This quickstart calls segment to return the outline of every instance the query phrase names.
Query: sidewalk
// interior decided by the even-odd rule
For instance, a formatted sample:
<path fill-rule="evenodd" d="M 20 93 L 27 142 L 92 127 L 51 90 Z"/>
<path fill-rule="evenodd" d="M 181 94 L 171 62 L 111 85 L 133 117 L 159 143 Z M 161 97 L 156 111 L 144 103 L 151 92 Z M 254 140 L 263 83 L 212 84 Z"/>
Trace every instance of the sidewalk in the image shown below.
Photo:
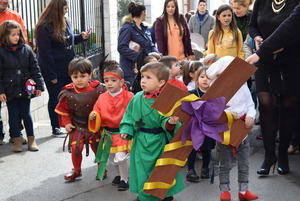
<path fill-rule="evenodd" d="M 8 144 L 0 146 L 0 200 L 3 201 L 93 201 L 129 201 L 134 200 L 136 196 L 128 192 L 118 192 L 116 188 L 111 186 L 111 182 L 115 175 L 115 168 L 108 167 L 109 173 L 108 178 L 102 182 L 95 180 L 97 168 L 93 161 L 94 157 L 92 152 L 88 158 L 83 156 L 82 172 L 83 174 L 82 179 L 73 183 L 65 183 L 63 175 L 72 169 L 70 154 L 62 151 L 63 138 L 55 138 L 50 135 L 51 130 L 46 121 L 38 124 L 36 130 L 37 142 L 40 148 L 40 152 L 31 152 L 25 151 L 19 154 L 12 153 Z M 251 166 L 250 171 L 250 185 L 253 192 L 258 193 L 261 197 L 258 201 L 298 201 L 300 196 L 300 155 L 291 156 L 291 164 L 292 174 L 285 176 L 279 176 L 276 171 L 275 174 L 267 178 L 257 178 L 256 170 L 260 167 L 263 157 L 262 142 L 254 138 L 259 131 L 256 127 L 251 137 L 252 151 L 250 161 Z M 186 189 L 181 193 L 175 197 L 175 201 L 219 201 L 218 178 L 215 178 L 215 184 L 210 185 L 208 180 L 202 181 L 196 184 L 186 182 Z M 237 200 L 237 188 L 236 166 L 231 173 L 232 185 L 232 196 Z M 197 171 L 200 171 L 200 165 L 201 161 L 197 161 Z M 185 179 L 185 167 L 182 171 Z"/>

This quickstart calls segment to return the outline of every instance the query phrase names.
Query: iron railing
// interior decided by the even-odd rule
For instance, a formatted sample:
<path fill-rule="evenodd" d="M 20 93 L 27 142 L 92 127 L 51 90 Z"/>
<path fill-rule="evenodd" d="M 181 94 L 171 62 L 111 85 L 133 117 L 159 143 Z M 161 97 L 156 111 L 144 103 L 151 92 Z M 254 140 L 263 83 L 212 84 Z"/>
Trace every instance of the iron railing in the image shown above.
<path fill-rule="evenodd" d="M 71 21 L 75 33 L 80 33 L 87 30 L 91 29 L 91 34 L 89 40 L 85 42 L 75 46 L 75 51 L 78 57 L 79 56 L 91 57 L 95 55 L 104 55 L 104 42 L 103 9 L 103 0 L 69 0 L 69 10 L 68 17 Z M 12 0 L 10 6 L 14 10 L 18 12 L 22 17 L 24 21 L 27 28 L 28 42 L 35 48 L 35 26 L 38 20 L 41 13 L 49 0 Z"/>

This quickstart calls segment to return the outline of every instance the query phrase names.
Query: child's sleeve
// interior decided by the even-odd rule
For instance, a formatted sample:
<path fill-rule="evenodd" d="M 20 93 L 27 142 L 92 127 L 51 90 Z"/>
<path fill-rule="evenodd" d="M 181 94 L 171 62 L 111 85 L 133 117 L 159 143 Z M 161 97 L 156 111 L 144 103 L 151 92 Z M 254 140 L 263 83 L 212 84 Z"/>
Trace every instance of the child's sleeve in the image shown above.
<path fill-rule="evenodd" d="M 245 94 L 244 92 L 245 96 L 246 106 L 247 108 L 246 117 L 253 117 L 251 118 L 255 119 L 256 112 L 255 107 L 255 105 L 253 101 L 251 93 L 247 85 L 245 83 L 243 86 L 245 89 Z"/>
<path fill-rule="evenodd" d="M 208 44 L 207 45 L 208 47 L 206 55 L 210 54 L 215 53 L 215 48 L 212 36 L 213 35 L 213 31 L 212 29 L 209 33 L 208 38 Z"/>
<path fill-rule="evenodd" d="M 68 107 L 67 103 L 67 99 L 66 98 L 62 98 L 64 99 L 60 100 L 55 109 L 55 111 L 58 115 L 59 117 L 59 122 L 61 127 L 65 127 L 66 125 L 71 123 L 72 121 L 71 111 Z"/>
<path fill-rule="evenodd" d="M 134 100 L 136 98 L 133 98 L 128 105 L 126 109 L 126 110 L 125 114 L 124 114 L 120 124 L 120 133 L 123 134 L 128 134 L 128 139 L 132 139 L 133 138 L 135 133 L 134 128 L 135 122 L 133 118 L 133 114 Z"/>
<path fill-rule="evenodd" d="M 244 59 L 244 55 L 243 44 L 243 39 L 242 34 L 240 30 L 238 30 L 239 43 L 237 47 L 238 47 L 238 57 L 242 59 Z"/>
<path fill-rule="evenodd" d="M 28 49 L 30 52 L 29 60 L 30 66 L 29 65 L 30 71 L 30 75 L 32 79 L 33 79 L 36 84 L 36 88 L 39 90 L 44 91 L 44 81 L 39 68 L 38 63 L 31 48 L 30 47 L 26 45 L 28 48 Z"/>
<path fill-rule="evenodd" d="M 161 126 L 164 130 L 166 133 L 168 141 L 172 141 L 171 140 L 181 126 L 183 124 L 179 123 L 177 125 L 173 125 L 168 123 L 169 117 L 167 117 L 161 116 L 160 122 L 161 120 Z"/>

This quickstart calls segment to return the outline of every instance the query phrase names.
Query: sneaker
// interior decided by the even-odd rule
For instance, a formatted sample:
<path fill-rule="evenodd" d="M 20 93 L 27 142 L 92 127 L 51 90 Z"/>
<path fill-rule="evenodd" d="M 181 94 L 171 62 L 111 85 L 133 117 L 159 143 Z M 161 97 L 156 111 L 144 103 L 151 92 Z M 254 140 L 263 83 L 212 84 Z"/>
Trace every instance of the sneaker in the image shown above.
<path fill-rule="evenodd" d="M 210 178 L 209 173 L 209 168 L 202 168 L 200 177 L 202 178 L 200 179 L 209 179 Z"/>
<path fill-rule="evenodd" d="M 66 133 L 62 132 L 60 128 L 55 128 L 52 132 L 52 134 L 56 137 L 62 138 L 66 137 Z"/>
<path fill-rule="evenodd" d="M 220 197 L 220 201 L 231 201 L 231 195 L 229 191 L 225 191 L 221 193 Z"/>
<path fill-rule="evenodd" d="M 245 194 L 239 193 L 238 196 L 241 201 L 246 201 L 258 199 L 259 196 L 255 194 L 250 192 L 250 191 L 247 190 Z"/>
<path fill-rule="evenodd" d="M 123 180 L 122 179 L 118 185 L 118 191 L 125 191 L 129 189 L 129 185 L 128 182 L 126 182 Z"/>
<path fill-rule="evenodd" d="M 120 184 L 121 178 L 120 176 L 117 176 L 113 179 L 112 184 L 114 186 L 118 186 Z"/>
<path fill-rule="evenodd" d="M 194 182 L 199 182 L 200 181 L 200 177 L 199 177 L 194 169 L 190 169 L 188 172 L 186 177 L 187 181 Z"/>
<path fill-rule="evenodd" d="M 167 197 L 162 200 L 163 201 L 173 201 L 174 199 L 174 197 L 172 196 L 168 197 Z"/>

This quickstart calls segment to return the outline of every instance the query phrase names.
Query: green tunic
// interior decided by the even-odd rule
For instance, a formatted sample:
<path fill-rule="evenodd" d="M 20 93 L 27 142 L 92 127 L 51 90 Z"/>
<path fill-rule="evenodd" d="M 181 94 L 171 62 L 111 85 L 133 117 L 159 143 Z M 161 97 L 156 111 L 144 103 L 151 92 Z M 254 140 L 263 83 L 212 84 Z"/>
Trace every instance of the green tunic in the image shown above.
<path fill-rule="evenodd" d="M 130 154 L 130 178 L 129 182 L 130 186 L 130 192 L 137 193 L 140 201 L 148 201 L 159 200 L 158 198 L 142 192 L 145 181 L 146 182 L 154 168 L 156 162 L 162 153 L 167 140 L 171 140 L 173 133 L 168 132 L 165 127 L 165 125 L 169 118 L 163 116 L 153 109 L 151 107 L 155 99 L 146 99 L 143 92 L 139 92 L 134 97 L 129 104 L 124 115 L 120 125 L 120 133 L 127 133 L 129 139 L 133 138 L 132 148 Z M 176 185 L 174 186 L 168 191 L 167 196 L 171 196 L 179 192 L 184 189 L 183 181 L 181 175 L 178 174 L 176 178 Z M 142 122 L 142 127 L 151 129 L 163 127 L 164 132 L 159 134 L 147 133 L 140 131 L 139 128 L 141 124 L 136 122 Z"/>

